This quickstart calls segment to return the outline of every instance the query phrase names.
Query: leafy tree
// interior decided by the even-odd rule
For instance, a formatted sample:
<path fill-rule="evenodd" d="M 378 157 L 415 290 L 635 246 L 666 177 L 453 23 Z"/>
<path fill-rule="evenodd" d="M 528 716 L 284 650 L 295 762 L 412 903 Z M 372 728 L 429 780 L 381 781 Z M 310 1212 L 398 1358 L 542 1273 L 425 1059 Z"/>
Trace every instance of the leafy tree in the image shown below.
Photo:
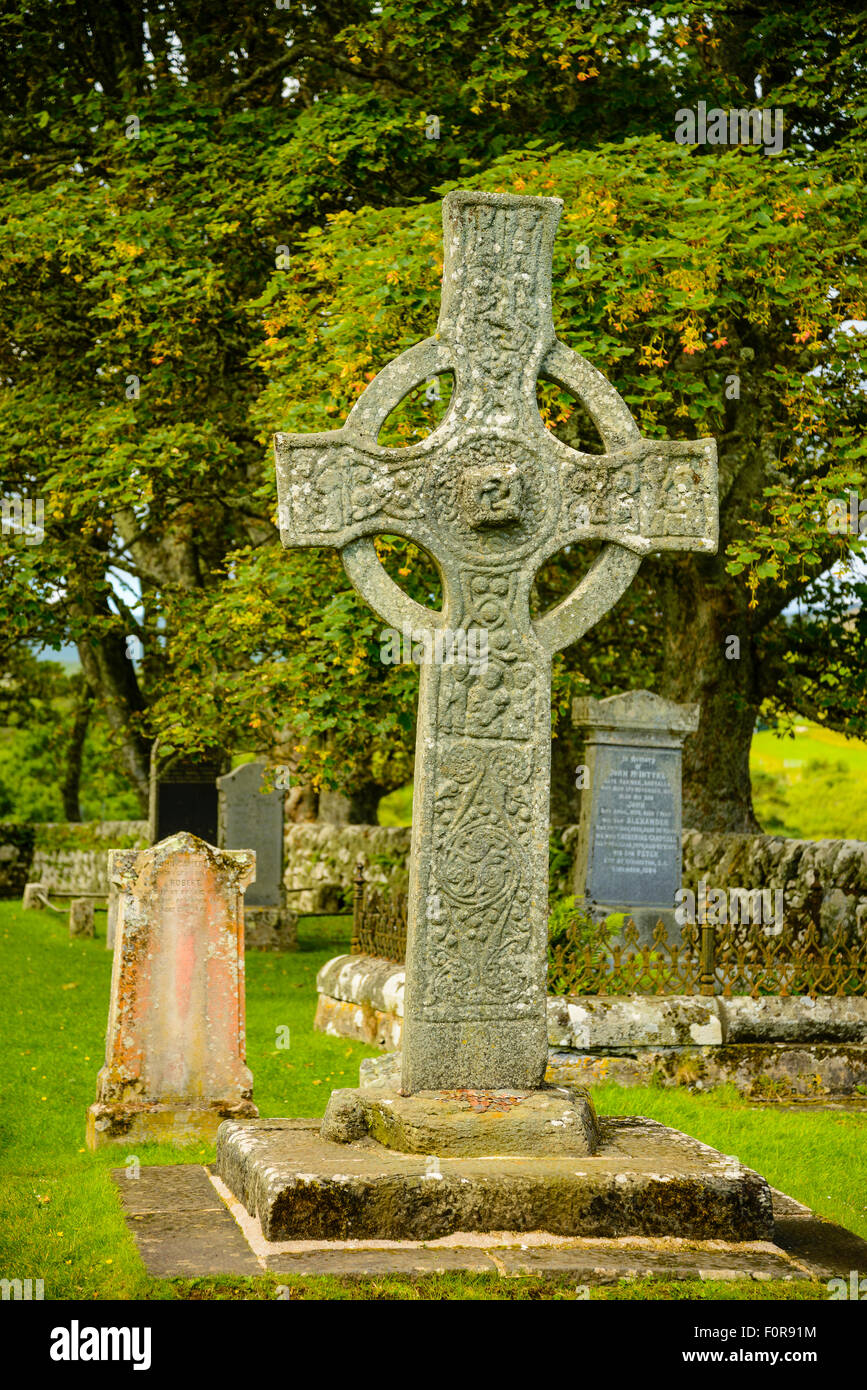
<path fill-rule="evenodd" d="M 649 433 L 717 432 L 723 444 L 727 561 L 648 564 L 617 614 L 557 668 L 558 747 L 568 752 L 566 709 L 571 691 L 655 682 L 666 694 L 705 701 L 702 734 L 687 747 L 688 818 L 729 829 L 752 824 L 746 759 L 756 704 L 770 696 L 788 708 L 818 651 L 827 667 L 811 684 L 814 717 L 857 729 L 860 650 L 838 621 L 785 627 L 779 613 L 843 549 L 810 520 L 834 487 L 859 485 L 861 421 L 853 341 L 839 326 L 859 313 L 860 244 L 855 213 L 864 107 L 864 18 L 831 6 L 663 5 L 644 9 L 615 0 L 581 11 L 570 2 L 313 4 L 285 11 L 244 0 L 229 7 L 206 0 L 90 6 L 87 0 L 17 0 L 0 15 L 0 111 L 4 220 L 0 252 L 0 475 L 3 492 L 45 499 L 45 542 L 0 541 L 0 661 L 26 643 L 77 643 L 85 678 L 143 810 L 151 738 L 191 749 L 220 741 L 265 750 L 305 779 L 354 789 L 361 808 L 409 774 L 415 685 L 411 671 L 379 664 L 376 621 L 353 597 L 334 558 L 279 553 L 268 432 L 337 421 L 379 364 L 430 329 L 437 297 L 438 195 L 452 183 L 515 187 L 565 196 L 555 296 L 563 335 L 613 376 Z M 781 156 L 672 146 L 675 110 L 685 104 L 753 105 L 756 94 L 787 111 L 788 150 Z M 426 559 L 386 540 L 389 563 L 417 596 L 435 591 Z M 562 557 L 539 580 L 540 604 L 572 580 L 587 556 Z M 578 437 L 587 425 L 571 403 L 542 396 L 553 426 Z M 574 243 L 593 246 L 588 272 L 562 270 Z M 719 641 L 728 631 L 742 635 L 741 663 L 725 662 Z M 395 436 L 436 423 L 410 404 Z M 725 376 L 742 376 L 740 402 L 724 402 Z M 130 660 L 131 636 L 142 641 L 143 659 Z"/>

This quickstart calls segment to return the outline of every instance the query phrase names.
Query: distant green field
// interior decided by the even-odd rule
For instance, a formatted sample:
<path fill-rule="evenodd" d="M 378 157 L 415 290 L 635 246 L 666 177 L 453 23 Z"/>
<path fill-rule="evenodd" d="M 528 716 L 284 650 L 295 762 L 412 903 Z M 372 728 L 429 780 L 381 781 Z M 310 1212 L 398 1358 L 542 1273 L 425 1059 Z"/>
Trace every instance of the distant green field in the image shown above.
<path fill-rule="evenodd" d="M 867 840 L 867 744 L 805 722 L 796 726 L 790 736 L 767 730 L 756 733 L 752 741 L 750 762 L 756 814 L 765 832 L 801 838 L 843 838 Z"/>
<path fill-rule="evenodd" d="M 754 808 L 765 833 L 797 838 L 842 838 L 867 840 L 867 742 L 848 738 L 808 722 L 796 725 L 791 735 L 768 730 L 754 734 L 750 759 Z M 388 827 L 412 824 L 412 783 L 384 797 L 379 806 L 379 823 Z"/>

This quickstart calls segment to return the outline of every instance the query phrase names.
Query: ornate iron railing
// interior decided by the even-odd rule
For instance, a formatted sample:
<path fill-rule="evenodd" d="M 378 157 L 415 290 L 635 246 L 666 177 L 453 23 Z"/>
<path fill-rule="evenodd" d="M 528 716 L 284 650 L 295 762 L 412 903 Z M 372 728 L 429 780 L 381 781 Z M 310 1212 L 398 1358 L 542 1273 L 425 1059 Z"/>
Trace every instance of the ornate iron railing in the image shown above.
<path fill-rule="evenodd" d="M 773 936 L 762 925 L 683 925 L 679 941 L 671 940 L 662 922 L 657 924 L 650 941 L 642 940 L 633 920 L 628 920 L 614 939 L 604 923 L 589 929 L 585 918 L 576 918 L 576 930 L 549 950 L 549 991 L 559 994 L 731 995 L 867 995 L 867 952 L 841 929 L 833 933 L 822 932 L 815 922 L 802 922 Z M 383 892 L 365 882 L 361 863 L 355 874 L 352 952 L 373 955 L 400 963 L 405 959 L 407 894 Z"/>
<path fill-rule="evenodd" d="M 406 893 L 383 892 L 366 883 L 363 871 L 363 862 L 358 863 L 354 880 L 353 927 L 351 950 L 353 954 L 369 954 L 400 963 L 404 961 L 406 949 L 407 899 Z"/>
<path fill-rule="evenodd" d="M 549 976 L 558 994 L 733 995 L 842 995 L 867 993 L 867 957 L 861 947 L 848 938 L 843 930 L 824 935 L 815 924 L 771 936 L 762 926 L 683 925 L 680 942 L 670 940 L 663 923 L 658 923 L 651 940 L 642 942 L 634 922 L 629 919 L 614 940 L 602 925 L 595 940 L 582 930 L 582 940 L 566 941 L 551 950 Z"/>

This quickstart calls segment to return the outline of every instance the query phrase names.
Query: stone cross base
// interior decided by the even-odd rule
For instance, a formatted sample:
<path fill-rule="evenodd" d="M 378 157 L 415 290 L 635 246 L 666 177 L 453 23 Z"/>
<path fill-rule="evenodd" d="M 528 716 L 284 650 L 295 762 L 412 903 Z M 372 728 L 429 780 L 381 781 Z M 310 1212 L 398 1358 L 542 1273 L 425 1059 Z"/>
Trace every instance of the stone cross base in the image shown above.
<path fill-rule="evenodd" d="M 581 1088 L 548 1086 L 532 1091 L 482 1090 L 454 1090 L 424 1091 L 408 1095 L 386 1090 L 342 1089 L 332 1092 L 322 1125 L 321 1138 L 345 1144 L 368 1136 L 388 1148 L 406 1153 L 468 1157 L 488 1155 L 549 1156 L 585 1156 L 595 1152 L 599 1144 L 598 1122 L 589 1093 Z"/>
<path fill-rule="evenodd" d="M 118 1102 L 96 1102 L 89 1107 L 87 1114 L 86 1143 L 92 1151 L 110 1144 L 131 1145 L 162 1142 L 180 1144 L 203 1142 L 214 1143 L 221 1124 L 227 1120 L 258 1119 L 258 1109 L 249 1099 L 235 1103 L 215 1101 L 210 1104 Z"/>
<path fill-rule="evenodd" d="M 555 1235 L 589 1237 L 666 1236 L 694 1240 L 772 1241 L 774 1224 L 771 1190 L 762 1176 L 707 1146 L 651 1120 L 634 1116 L 599 1119 L 599 1149 L 591 1156 L 432 1157 L 398 1152 L 367 1139 L 338 1144 L 323 1138 L 320 1121 L 312 1119 L 273 1119 L 221 1125 L 217 1140 L 217 1176 L 258 1221 L 265 1240 L 432 1240 L 462 1232 L 543 1231 Z"/>

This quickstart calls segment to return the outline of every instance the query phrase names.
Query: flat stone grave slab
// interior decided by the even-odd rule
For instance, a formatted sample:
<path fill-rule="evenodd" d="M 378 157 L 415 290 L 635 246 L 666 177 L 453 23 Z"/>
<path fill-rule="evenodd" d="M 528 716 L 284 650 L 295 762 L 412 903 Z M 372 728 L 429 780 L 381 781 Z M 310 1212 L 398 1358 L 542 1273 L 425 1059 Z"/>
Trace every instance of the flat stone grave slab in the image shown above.
<path fill-rule="evenodd" d="M 126 1220 L 149 1274 L 155 1277 L 191 1277 L 228 1274 L 258 1274 L 262 1268 L 238 1225 L 216 1191 L 205 1168 L 199 1165 L 176 1165 L 168 1167 L 141 1167 L 138 1178 L 130 1178 L 127 1168 L 112 1170 L 111 1176 L 118 1189 Z"/>
<path fill-rule="evenodd" d="M 211 1172 L 198 1164 L 141 1168 L 139 1179 L 130 1180 L 123 1168 L 112 1172 L 129 1226 L 149 1275 L 160 1278 L 277 1273 L 292 1276 L 332 1275 L 366 1277 L 396 1274 L 418 1276 L 453 1271 L 495 1274 L 506 1278 L 527 1275 L 567 1276 L 582 1285 L 612 1284 L 624 1279 L 656 1277 L 669 1280 L 698 1281 L 740 1279 L 806 1281 L 848 1276 L 851 1269 L 867 1269 L 867 1241 L 816 1215 L 784 1194 L 771 1190 L 776 1227 L 774 1241 L 704 1241 L 667 1237 L 563 1238 L 549 1232 L 462 1232 L 430 1242 L 379 1240 L 320 1241 L 316 1240 L 266 1241 L 260 1224 Z"/>
<path fill-rule="evenodd" d="M 218 1134 L 216 1171 L 226 1186 L 260 1222 L 266 1240 L 372 1238 L 429 1240 L 458 1231 L 547 1231 L 564 1236 L 664 1235 L 676 1231 L 680 1237 L 750 1240 L 773 1237 L 771 1189 L 760 1175 L 689 1137 L 643 1117 L 600 1118 L 600 1145 L 592 1157 L 561 1156 L 433 1157 L 390 1150 L 368 1138 L 339 1144 L 321 1138 L 319 1120 L 260 1120 L 247 1123 L 225 1122 Z"/>
<path fill-rule="evenodd" d="M 388 1148 L 410 1153 L 460 1157 L 508 1156 L 586 1156 L 596 1151 L 600 1138 L 597 1117 L 588 1092 L 580 1087 L 545 1086 L 533 1091 L 422 1091 L 408 1097 L 395 1090 L 338 1089 L 332 1092 L 320 1132 L 321 1138 L 343 1144 L 369 1136 Z"/>

